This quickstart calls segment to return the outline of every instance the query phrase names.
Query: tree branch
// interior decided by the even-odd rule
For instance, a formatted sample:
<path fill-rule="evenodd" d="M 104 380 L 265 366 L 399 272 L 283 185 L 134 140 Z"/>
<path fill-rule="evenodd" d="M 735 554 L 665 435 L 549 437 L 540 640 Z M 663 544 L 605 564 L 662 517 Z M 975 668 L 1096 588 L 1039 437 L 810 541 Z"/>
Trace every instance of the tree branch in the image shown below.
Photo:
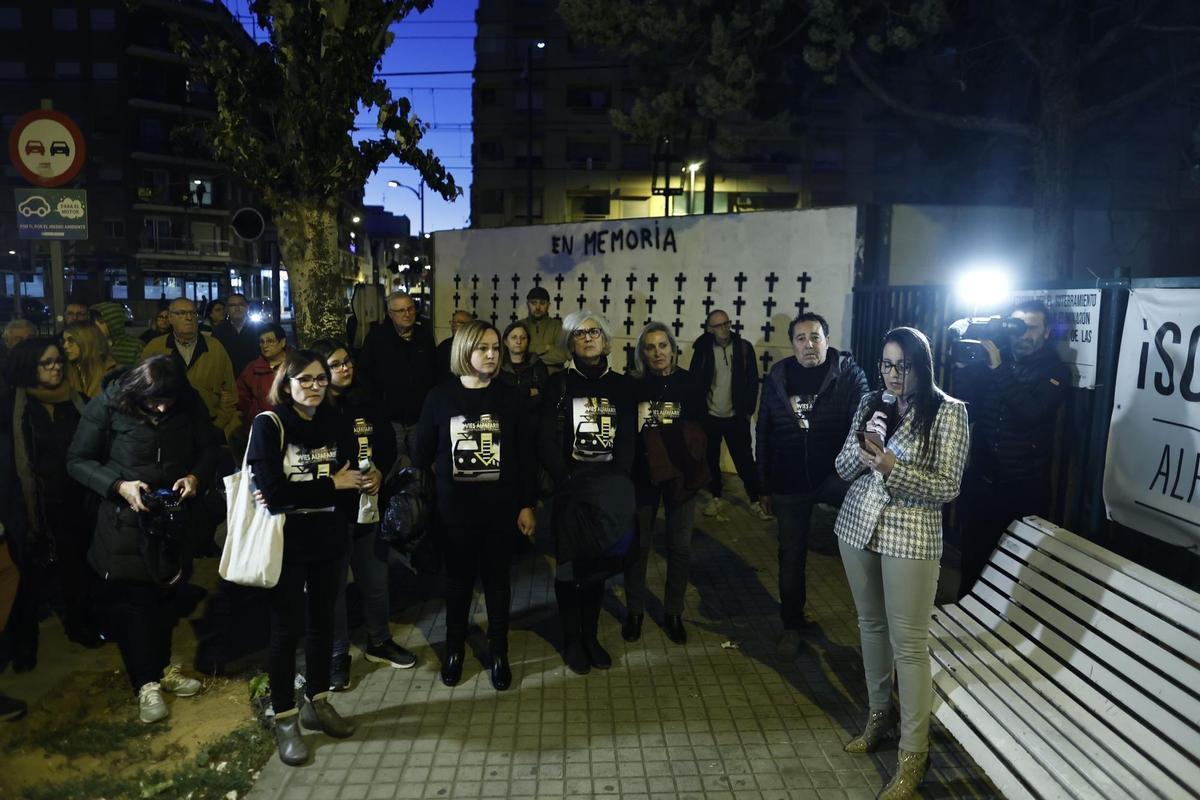
<path fill-rule="evenodd" d="M 1159 4 L 1162 0 L 1148 0 L 1127 24 L 1116 26 L 1103 36 L 1099 42 L 1089 50 L 1081 54 L 1076 64 L 1075 73 L 1079 73 L 1108 54 L 1110 50 L 1142 27 L 1142 23 L 1145 19 Z"/>
<path fill-rule="evenodd" d="M 1078 128 L 1085 127 L 1145 100 L 1172 84 L 1186 77 L 1200 72 L 1200 60 L 1196 60 L 1179 69 L 1159 77 L 1123 95 L 1103 104 L 1099 104 L 1083 109 L 1075 115 L 1072 121 L 1074 127 Z"/>
<path fill-rule="evenodd" d="M 998 14 L 996 18 L 1001 27 L 1011 36 L 1018 49 L 1035 68 L 1040 71 L 1042 66 L 1027 37 L 1019 31 L 1015 21 L 1016 16 L 1012 7 L 1010 0 L 1004 0 L 1002 13 Z"/>
<path fill-rule="evenodd" d="M 907 116 L 944 125 L 958 129 L 998 133 L 1030 139 L 1034 137 L 1035 131 L 1031 125 L 987 117 L 954 115 L 920 108 L 898 98 L 878 83 L 861 66 L 850 51 L 846 50 L 843 55 L 852 72 L 867 90 L 885 105 L 898 112 Z"/>

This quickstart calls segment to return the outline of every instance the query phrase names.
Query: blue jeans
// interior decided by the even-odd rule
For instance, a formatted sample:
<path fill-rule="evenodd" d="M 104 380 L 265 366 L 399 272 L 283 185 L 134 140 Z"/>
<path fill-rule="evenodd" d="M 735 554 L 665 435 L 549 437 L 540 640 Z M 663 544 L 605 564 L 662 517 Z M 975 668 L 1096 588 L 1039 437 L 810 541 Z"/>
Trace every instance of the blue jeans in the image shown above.
<path fill-rule="evenodd" d="M 377 525 L 362 525 L 351 523 L 351 547 L 338 569 L 334 622 L 333 655 L 343 655 L 349 652 L 350 639 L 345 598 L 349 568 L 353 570 L 356 584 L 362 595 L 369 645 L 377 645 L 392 638 L 389 626 L 390 604 L 388 581 L 388 547 L 378 540 Z"/>
<path fill-rule="evenodd" d="M 835 475 L 826 479 L 814 492 L 771 495 L 772 512 L 777 518 L 779 545 L 779 578 L 780 616 L 785 629 L 799 630 L 805 623 L 804 609 L 806 602 L 806 563 L 813 508 L 819 502 L 840 506 L 846 490 L 846 483 Z"/>

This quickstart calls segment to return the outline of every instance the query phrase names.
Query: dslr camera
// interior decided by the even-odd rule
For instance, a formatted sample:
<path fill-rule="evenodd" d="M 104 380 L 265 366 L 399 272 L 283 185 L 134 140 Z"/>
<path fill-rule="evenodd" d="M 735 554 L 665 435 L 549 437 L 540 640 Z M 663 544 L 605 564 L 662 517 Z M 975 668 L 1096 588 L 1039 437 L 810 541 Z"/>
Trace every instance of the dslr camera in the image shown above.
<path fill-rule="evenodd" d="M 170 489 L 159 489 L 148 491 L 143 491 L 141 495 L 142 501 L 148 510 L 142 527 L 148 535 L 154 537 L 174 539 L 181 538 L 183 533 L 181 499 L 180 493 Z"/>
<path fill-rule="evenodd" d="M 1014 338 L 1020 338 L 1025 332 L 1027 326 L 1023 320 L 1013 317 L 993 316 L 989 317 L 970 317 L 957 320 L 948 327 L 947 332 L 949 340 L 949 355 L 950 361 L 964 366 L 988 362 L 988 355 L 982 344 L 983 340 L 990 340 L 1003 352 L 1008 350 Z"/>

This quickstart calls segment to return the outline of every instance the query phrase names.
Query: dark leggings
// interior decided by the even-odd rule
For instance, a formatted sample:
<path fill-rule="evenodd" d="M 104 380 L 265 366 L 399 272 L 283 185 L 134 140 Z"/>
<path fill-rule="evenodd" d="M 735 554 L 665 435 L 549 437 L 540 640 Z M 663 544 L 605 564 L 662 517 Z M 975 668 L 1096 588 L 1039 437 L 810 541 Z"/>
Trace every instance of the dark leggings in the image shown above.
<path fill-rule="evenodd" d="M 477 575 L 483 585 L 488 619 L 487 634 L 492 655 L 506 655 L 511 601 L 510 568 L 511 539 L 513 535 L 509 529 L 457 527 L 449 531 L 446 539 L 447 605 L 447 648 L 450 653 L 460 650 L 465 646 L 473 589 Z"/>
<path fill-rule="evenodd" d="M 163 588 L 150 584 L 116 580 L 103 581 L 96 592 L 108 637 L 115 640 L 119 648 L 126 672 L 135 693 L 146 683 L 159 681 L 170 661 L 172 632 L 178 620 L 176 597 L 178 587 Z"/>
<path fill-rule="evenodd" d="M 310 699 L 330 689 L 330 655 L 332 646 L 338 569 L 344 563 L 339 559 L 309 561 L 284 559 L 278 584 L 268 591 L 271 610 L 271 628 L 269 658 L 269 675 L 273 708 L 277 714 L 295 708 L 296 648 L 303 636 L 305 644 L 305 693 Z"/>

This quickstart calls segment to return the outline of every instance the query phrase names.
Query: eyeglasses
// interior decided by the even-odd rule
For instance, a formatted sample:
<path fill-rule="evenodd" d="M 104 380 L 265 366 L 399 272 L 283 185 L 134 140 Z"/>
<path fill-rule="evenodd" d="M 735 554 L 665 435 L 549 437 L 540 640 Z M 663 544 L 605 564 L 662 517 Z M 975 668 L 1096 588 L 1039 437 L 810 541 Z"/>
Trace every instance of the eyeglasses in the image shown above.
<path fill-rule="evenodd" d="M 397 308 L 389 308 L 388 312 L 392 314 L 404 315 L 415 314 L 416 310 L 415 306 L 409 306 L 411 307 Z"/>
<path fill-rule="evenodd" d="M 37 362 L 37 366 L 44 369 L 50 369 L 56 366 L 62 366 L 66 362 L 61 358 L 56 358 L 52 359 L 47 359 Z"/>
<path fill-rule="evenodd" d="M 878 365 L 880 373 L 885 375 L 892 371 L 899 376 L 905 375 L 911 370 L 912 366 L 910 362 L 906 361 L 902 361 L 897 363 L 893 363 L 889 361 L 880 361 Z"/>
<path fill-rule="evenodd" d="M 603 331 L 599 328 L 593 327 L 591 328 L 579 329 L 572 331 L 572 336 L 575 340 L 594 339 L 602 337 Z"/>
<path fill-rule="evenodd" d="M 343 361 L 332 361 L 328 362 L 329 370 L 351 369 L 353 367 L 353 363 L 352 359 L 348 358 Z"/>
<path fill-rule="evenodd" d="M 719 323 L 711 324 L 707 326 L 710 330 L 713 330 L 731 327 L 731 321 L 727 320 L 725 322 Z"/>
<path fill-rule="evenodd" d="M 191 311 L 177 310 L 169 312 L 173 316 L 181 317 L 190 319 L 198 316 L 197 312 L 193 310 Z"/>
<path fill-rule="evenodd" d="M 324 375 L 313 376 L 309 375 L 302 375 L 293 378 L 302 388 L 307 389 L 311 388 L 315 385 L 319 387 L 324 387 L 329 384 L 329 380 L 328 376 Z"/>

